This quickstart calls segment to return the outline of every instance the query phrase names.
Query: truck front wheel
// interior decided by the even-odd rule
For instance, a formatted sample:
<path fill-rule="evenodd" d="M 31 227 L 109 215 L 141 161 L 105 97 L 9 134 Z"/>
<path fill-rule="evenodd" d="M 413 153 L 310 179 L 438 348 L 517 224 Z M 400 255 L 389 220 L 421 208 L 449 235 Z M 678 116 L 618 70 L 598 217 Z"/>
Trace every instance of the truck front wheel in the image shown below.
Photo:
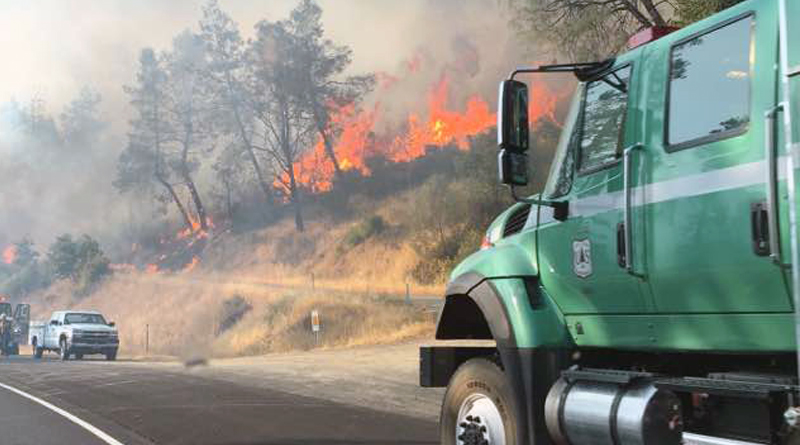
<path fill-rule="evenodd" d="M 515 434 L 517 422 L 513 405 L 513 394 L 502 371 L 495 363 L 483 358 L 473 358 L 461 365 L 451 379 L 445 394 L 440 417 L 440 439 L 442 445 L 471 445 L 476 444 L 497 445 L 517 445 Z"/>
<path fill-rule="evenodd" d="M 67 340 L 62 338 L 59 343 L 59 352 L 61 360 L 65 361 L 69 359 L 70 354 L 67 345 Z"/>
<path fill-rule="evenodd" d="M 105 353 L 106 360 L 109 361 L 114 361 L 116 360 L 117 352 L 116 348 Z"/>

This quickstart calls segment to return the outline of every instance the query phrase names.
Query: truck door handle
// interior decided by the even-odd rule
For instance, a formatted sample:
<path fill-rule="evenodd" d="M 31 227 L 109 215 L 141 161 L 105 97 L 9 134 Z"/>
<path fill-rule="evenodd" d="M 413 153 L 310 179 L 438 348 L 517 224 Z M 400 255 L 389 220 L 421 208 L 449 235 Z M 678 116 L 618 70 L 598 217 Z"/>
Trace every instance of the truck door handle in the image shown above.
<path fill-rule="evenodd" d="M 625 268 L 627 263 L 626 258 L 625 228 L 625 224 L 620 222 L 617 226 L 616 236 L 617 240 L 617 255 L 618 265 L 623 268 Z"/>
<path fill-rule="evenodd" d="M 764 113 L 765 141 L 765 160 L 767 165 L 766 180 L 766 195 L 767 199 L 764 205 L 767 226 L 765 235 L 768 244 L 761 250 L 756 250 L 755 237 L 754 241 L 754 249 L 757 255 L 762 256 L 769 255 L 776 264 L 782 264 L 780 248 L 780 238 L 778 218 L 778 171 L 775 132 L 775 121 L 778 113 L 784 110 L 782 103 Z"/>
<path fill-rule="evenodd" d="M 754 253 L 758 256 L 766 256 L 771 255 L 771 236 L 769 224 L 768 207 L 766 203 L 752 203 L 750 211 L 752 245 Z"/>
<path fill-rule="evenodd" d="M 632 153 L 636 150 L 642 148 L 642 144 L 638 143 L 623 149 L 623 205 L 624 209 L 623 214 L 623 223 L 622 227 L 624 247 L 624 267 L 629 274 L 640 278 L 643 276 L 637 273 L 634 268 L 631 223 L 632 218 L 631 211 L 631 163 Z"/>

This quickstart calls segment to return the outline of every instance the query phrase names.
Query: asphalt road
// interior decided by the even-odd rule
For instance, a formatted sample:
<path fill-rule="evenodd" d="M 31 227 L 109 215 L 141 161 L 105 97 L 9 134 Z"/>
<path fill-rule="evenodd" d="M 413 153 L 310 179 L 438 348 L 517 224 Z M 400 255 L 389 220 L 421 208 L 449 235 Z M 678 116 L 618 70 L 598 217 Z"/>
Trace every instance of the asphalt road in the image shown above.
<path fill-rule="evenodd" d="M 60 362 L 54 356 L 35 361 L 30 356 L 0 357 L 0 444 L 68 445 L 121 444 L 223 444 L 240 445 L 273 444 L 277 445 L 400 444 L 435 444 L 437 435 L 435 422 L 281 392 L 280 388 L 270 389 L 210 378 L 163 365 L 134 362 L 91 360 Z M 17 389 L 52 406 L 46 407 L 12 390 Z M 112 441 L 100 439 L 92 430 L 109 435 Z M 84 422 L 82 426 L 69 419 L 70 416 Z M 346 390 L 358 391 L 357 386 Z"/>

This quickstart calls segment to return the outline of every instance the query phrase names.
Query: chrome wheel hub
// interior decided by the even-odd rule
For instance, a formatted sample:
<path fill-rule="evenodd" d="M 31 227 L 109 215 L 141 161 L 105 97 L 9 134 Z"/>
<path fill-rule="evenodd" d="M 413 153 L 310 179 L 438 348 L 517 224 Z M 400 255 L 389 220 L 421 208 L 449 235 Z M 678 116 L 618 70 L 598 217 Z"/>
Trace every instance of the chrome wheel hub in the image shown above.
<path fill-rule="evenodd" d="M 505 432 L 502 417 L 495 403 L 487 395 L 476 393 L 466 397 L 459 410 L 456 425 L 456 431 L 457 445 L 505 445 L 506 441 Z"/>

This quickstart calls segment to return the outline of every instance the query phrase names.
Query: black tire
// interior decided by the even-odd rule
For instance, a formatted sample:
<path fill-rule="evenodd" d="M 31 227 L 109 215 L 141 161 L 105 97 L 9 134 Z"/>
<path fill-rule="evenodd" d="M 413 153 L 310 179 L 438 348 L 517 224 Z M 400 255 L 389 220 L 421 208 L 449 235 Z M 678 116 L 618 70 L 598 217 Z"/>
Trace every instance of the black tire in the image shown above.
<path fill-rule="evenodd" d="M 115 361 L 116 359 L 117 354 L 117 350 L 116 349 L 106 352 L 105 356 L 107 361 Z"/>
<path fill-rule="evenodd" d="M 470 398 L 482 395 L 492 401 L 502 421 L 501 429 L 505 432 L 505 444 L 514 445 L 518 443 L 515 436 L 517 425 L 516 412 L 514 406 L 514 395 L 501 369 L 492 361 L 482 358 L 475 358 L 467 361 L 459 367 L 449 382 L 443 401 L 440 417 L 440 443 L 444 445 L 460 445 L 464 441 L 457 439 L 457 422 L 460 410 L 465 401 Z"/>
<path fill-rule="evenodd" d="M 59 353 L 61 361 L 65 361 L 69 360 L 70 353 L 68 348 L 66 339 L 62 338 L 59 343 Z"/>
<path fill-rule="evenodd" d="M 83 358 L 83 354 L 81 353 L 76 353 L 75 356 L 76 360 L 82 360 Z"/>
<path fill-rule="evenodd" d="M 19 345 L 20 344 L 16 343 L 12 346 L 10 353 L 10 355 L 19 355 Z"/>

